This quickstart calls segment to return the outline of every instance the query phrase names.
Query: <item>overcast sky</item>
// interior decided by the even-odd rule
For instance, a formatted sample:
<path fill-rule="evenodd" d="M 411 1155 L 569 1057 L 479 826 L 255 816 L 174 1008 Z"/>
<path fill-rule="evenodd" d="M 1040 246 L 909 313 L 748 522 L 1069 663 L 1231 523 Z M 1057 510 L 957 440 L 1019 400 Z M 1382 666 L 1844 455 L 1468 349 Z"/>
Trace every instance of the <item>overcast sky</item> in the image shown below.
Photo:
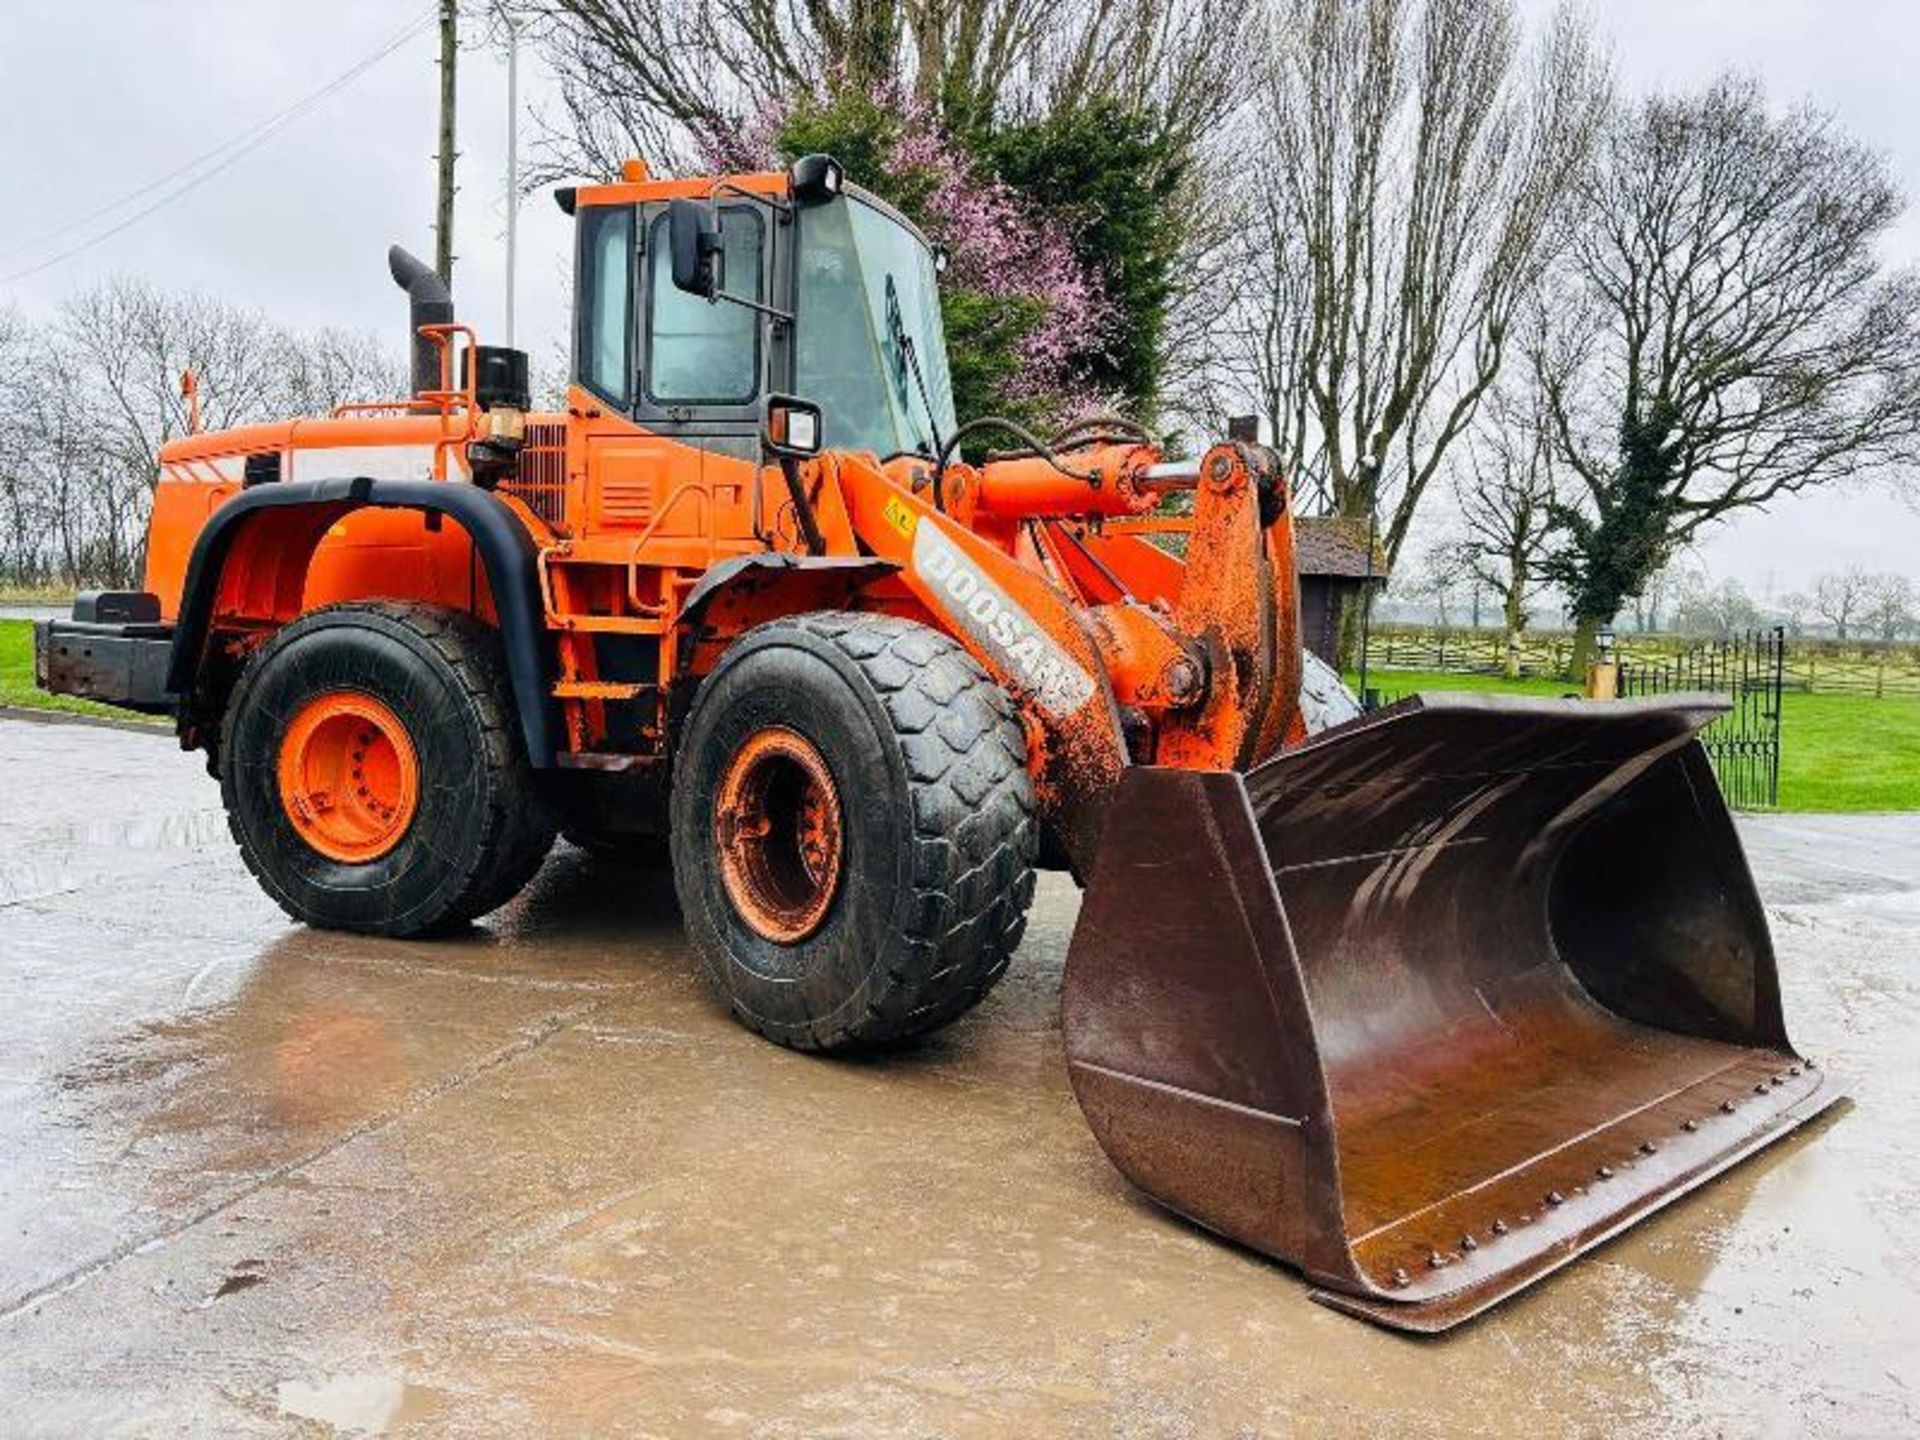
<path fill-rule="evenodd" d="M 389 45 L 432 8 L 406 0 L 193 0 L 6 1 L 7 29 L 0 47 L 0 278 L 37 265 L 124 220 L 169 191 L 162 185 L 91 223 L 50 235 L 257 127 Z M 0 279 L 0 302 L 45 316 L 69 293 L 117 272 L 144 276 L 171 288 L 199 288 L 296 324 L 403 329 L 403 299 L 385 275 L 384 248 L 395 240 L 430 258 L 436 82 L 431 24 L 197 188 L 85 250 L 18 278 Z M 1810 98 L 1891 158 L 1910 192 L 1920 193 L 1920 114 L 1912 78 L 1920 72 L 1920 6 L 1899 0 L 1598 0 L 1590 9 L 1611 41 L 1623 89 L 1693 87 L 1730 65 L 1758 73 L 1777 104 Z M 1851 563 L 1920 574 L 1920 513 L 1884 494 L 1818 492 L 1723 527 L 1698 552 L 1714 572 L 1738 576 L 1760 595 L 1806 587 L 1818 572 Z M 456 299 L 461 318 L 500 339 L 504 267 L 505 64 L 499 55 L 471 48 L 462 53 Z M 517 342 L 548 364 L 562 332 L 569 225 L 546 197 L 530 198 L 521 209 Z M 1920 264 L 1920 205 L 1889 243 L 1889 259 Z M 522 54 L 522 97 L 537 105 L 543 88 L 536 57 Z M 1551 0 L 1521 0 L 1529 15 L 1544 15 Z"/>

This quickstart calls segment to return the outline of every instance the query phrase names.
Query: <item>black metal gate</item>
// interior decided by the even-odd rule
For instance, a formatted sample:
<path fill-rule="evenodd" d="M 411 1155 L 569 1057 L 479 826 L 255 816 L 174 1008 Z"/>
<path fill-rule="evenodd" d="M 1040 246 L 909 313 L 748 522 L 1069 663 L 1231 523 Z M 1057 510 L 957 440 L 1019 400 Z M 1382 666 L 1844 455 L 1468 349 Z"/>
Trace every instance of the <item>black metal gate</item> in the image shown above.
<path fill-rule="evenodd" d="M 1619 676 L 1622 696 L 1651 696 L 1705 690 L 1725 694 L 1734 708 L 1704 731 L 1701 737 L 1728 803 L 1738 809 L 1770 809 L 1778 804 L 1782 694 L 1786 647 L 1783 628 L 1777 627 L 1727 640 L 1699 643 L 1668 660 L 1623 662 Z"/>

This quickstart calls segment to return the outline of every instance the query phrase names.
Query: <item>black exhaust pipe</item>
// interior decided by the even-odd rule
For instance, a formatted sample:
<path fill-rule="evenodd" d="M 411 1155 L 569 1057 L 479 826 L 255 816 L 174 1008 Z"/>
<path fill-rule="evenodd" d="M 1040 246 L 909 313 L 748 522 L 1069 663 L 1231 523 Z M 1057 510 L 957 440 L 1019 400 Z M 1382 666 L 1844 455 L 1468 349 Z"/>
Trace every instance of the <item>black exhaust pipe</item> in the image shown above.
<path fill-rule="evenodd" d="M 408 293 L 410 306 L 412 388 L 415 395 L 441 388 L 440 346 L 418 333 L 421 326 L 452 323 L 454 315 L 451 291 L 435 270 L 399 246 L 393 245 L 388 253 L 390 271 L 395 282 Z"/>

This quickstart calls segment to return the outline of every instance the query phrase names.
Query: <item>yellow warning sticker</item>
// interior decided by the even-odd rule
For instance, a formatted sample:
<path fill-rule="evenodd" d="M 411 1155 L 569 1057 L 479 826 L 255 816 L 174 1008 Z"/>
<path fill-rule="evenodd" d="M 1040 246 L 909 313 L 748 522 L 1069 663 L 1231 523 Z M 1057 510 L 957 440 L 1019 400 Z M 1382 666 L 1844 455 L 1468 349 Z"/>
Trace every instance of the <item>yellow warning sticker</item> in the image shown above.
<path fill-rule="evenodd" d="M 917 525 L 917 514 L 898 497 L 888 497 L 883 512 L 886 519 L 902 537 L 912 539 Z"/>

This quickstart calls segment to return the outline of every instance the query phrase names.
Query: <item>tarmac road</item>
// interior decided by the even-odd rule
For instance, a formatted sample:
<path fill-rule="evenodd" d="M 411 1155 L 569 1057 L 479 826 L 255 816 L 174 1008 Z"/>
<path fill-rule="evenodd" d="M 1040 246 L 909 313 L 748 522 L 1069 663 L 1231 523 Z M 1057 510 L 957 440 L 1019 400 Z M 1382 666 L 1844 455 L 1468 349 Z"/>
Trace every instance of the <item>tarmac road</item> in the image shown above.
<path fill-rule="evenodd" d="M 805 1059 L 761 1042 L 726 1021 L 693 974 L 665 878 L 559 849 L 528 894 L 465 939 L 412 945 L 319 934 L 289 924 L 244 874 L 200 763 L 165 737 L 0 718 L 0 1430 L 10 1434 L 388 1432 L 810 1435 L 1355 1433 L 1914 1434 L 1920 1418 L 1920 817 L 1774 818 L 1744 824 L 1781 955 L 1789 1021 L 1800 1047 L 1851 1079 L 1854 1100 L 1513 1302 L 1438 1342 L 1393 1337 L 1311 1303 L 1294 1273 L 1202 1235 L 1132 1193 L 1101 1155 L 1066 1089 L 1057 1018 L 1058 975 L 1078 899 L 1050 877 L 1012 975 L 974 1016 L 914 1053 L 859 1064 Z"/>

